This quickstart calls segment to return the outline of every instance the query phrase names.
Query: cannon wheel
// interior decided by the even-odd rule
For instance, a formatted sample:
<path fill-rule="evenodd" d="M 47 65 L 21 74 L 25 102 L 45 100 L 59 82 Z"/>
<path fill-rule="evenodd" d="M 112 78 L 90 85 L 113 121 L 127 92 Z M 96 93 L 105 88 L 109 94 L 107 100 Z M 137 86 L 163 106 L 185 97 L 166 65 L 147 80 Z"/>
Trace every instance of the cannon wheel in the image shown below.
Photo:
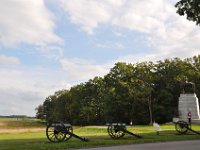
<path fill-rule="evenodd" d="M 117 128 L 117 126 L 113 125 L 109 125 L 107 129 L 107 131 L 110 137 L 114 139 L 118 139 L 121 138 L 126 134 L 122 131 L 119 131 Z"/>
<path fill-rule="evenodd" d="M 175 128 L 178 133 L 183 134 L 187 133 L 188 129 L 188 123 L 184 121 L 179 121 L 175 123 Z"/>
<path fill-rule="evenodd" d="M 64 140 L 66 141 L 69 140 L 72 136 L 68 134 L 67 133 Z M 66 130 L 72 133 L 73 133 L 73 128 L 71 127 L 67 127 Z"/>
<path fill-rule="evenodd" d="M 66 132 L 63 132 L 64 127 L 65 128 L 63 123 L 59 122 L 51 122 L 53 123 L 49 123 L 46 128 L 46 135 L 49 141 L 54 142 L 59 142 L 63 141 L 66 137 Z M 54 125 L 57 123 L 61 125 L 58 126 Z"/>

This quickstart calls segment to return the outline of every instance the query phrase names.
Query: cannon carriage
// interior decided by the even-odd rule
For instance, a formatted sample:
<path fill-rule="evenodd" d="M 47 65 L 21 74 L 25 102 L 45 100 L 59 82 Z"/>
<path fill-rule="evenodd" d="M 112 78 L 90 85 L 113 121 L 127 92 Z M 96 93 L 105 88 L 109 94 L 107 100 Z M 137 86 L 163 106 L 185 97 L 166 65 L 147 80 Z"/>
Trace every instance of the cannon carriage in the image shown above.
<path fill-rule="evenodd" d="M 135 134 L 131 132 L 126 129 L 126 124 L 124 123 L 107 123 L 107 131 L 110 137 L 114 139 L 119 139 L 125 136 L 125 134 L 128 134 L 133 136 L 137 138 L 142 138 L 142 136 Z"/>
<path fill-rule="evenodd" d="M 176 131 L 180 134 L 185 134 L 189 131 L 190 131 L 196 134 L 200 135 L 200 132 L 193 130 L 191 127 L 186 121 L 181 120 L 176 122 L 175 123 L 175 127 Z"/>
<path fill-rule="evenodd" d="M 46 131 L 46 135 L 49 141 L 52 142 L 60 142 L 69 140 L 72 137 L 74 137 L 82 141 L 88 141 L 88 139 L 81 137 L 73 133 L 73 129 L 71 124 L 70 123 L 66 123 L 59 121 L 55 121 L 53 122 L 47 123 Z"/>

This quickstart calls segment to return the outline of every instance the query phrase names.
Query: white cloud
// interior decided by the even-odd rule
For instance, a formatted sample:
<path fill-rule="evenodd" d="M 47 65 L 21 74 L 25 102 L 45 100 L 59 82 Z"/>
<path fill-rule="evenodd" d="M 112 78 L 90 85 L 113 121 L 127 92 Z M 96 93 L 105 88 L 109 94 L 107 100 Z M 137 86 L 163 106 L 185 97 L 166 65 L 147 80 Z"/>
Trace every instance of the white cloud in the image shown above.
<path fill-rule="evenodd" d="M 102 1 L 94 0 L 69 0 L 67 1 L 63 0 L 59 0 L 61 1 L 61 5 L 64 9 L 69 15 L 71 22 L 75 24 L 80 25 L 81 29 L 89 34 L 93 34 L 93 30 L 99 26 L 101 24 L 109 23 L 117 9 L 118 8 L 123 4 L 122 1 L 124 0 L 119 0 L 115 1 L 111 0 L 100 0 Z"/>
<path fill-rule="evenodd" d="M 176 12 L 176 8 L 173 5 L 177 2 L 174 0 L 169 1 L 167 0 L 121 0 L 116 1 L 110 0 L 80 0 L 60 0 L 63 7 L 69 17 L 70 21 L 80 27 L 80 29 L 84 31 L 89 34 L 94 34 L 95 29 L 99 28 L 103 25 L 113 27 L 123 28 L 127 29 L 131 31 L 136 31 L 142 34 L 146 37 L 146 44 L 150 46 L 153 50 L 151 55 L 161 55 L 165 57 L 174 57 L 178 50 L 178 57 L 184 58 L 199 54 L 200 52 L 200 41 L 200 32 L 199 27 L 196 26 L 194 22 L 190 22 L 184 17 L 179 16 Z M 98 46 L 106 46 L 102 44 Z"/>
<path fill-rule="evenodd" d="M 79 80 L 85 81 L 95 77 L 96 76 L 102 76 L 109 72 L 109 66 L 103 65 L 98 65 L 91 61 L 82 59 L 74 58 L 72 59 L 64 59 L 60 60 L 60 62 L 62 66 L 63 69 L 67 72 L 67 76 L 69 80 L 74 80 L 72 81 Z"/>
<path fill-rule="evenodd" d="M 53 70 L 53 71 L 41 68 L 0 68 L 0 77 L 1 75 L 0 82 L 0 106 L 1 104 L 0 110 L 0 114 L 3 115 L 7 115 L 18 114 L 34 116 L 35 114 L 35 110 L 34 110 L 38 105 L 43 103 L 46 97 L 52 94 L 56 91 L 64 89 L 69 89 L 71 86 L 71 84 L 67 83 L 62 75 L 62 72 L 57 71 Z"/>
<path fill-rule="evenodd" d="M 0 110 L 0 114 L 3 115 L 27 115 L 32 116 L 36 115 L 34 113 L 35 106 L 36 108 L 42 101 L 40 100 L 44 97 L 38 92 L 32 92 L 30 91 L 24 92 L 14 88 L 6 89 L 7 90 L 3 89 L 0 88 L 0 93 L 1 97 L 0 104 L 1 105 Z"/>
<path fill-rule="evenodd" d="M 53 45 L 49 44 L 50 45 L 41 46 L 37 49 L 48 58 L 51 58 L 49 59 L 54 58 L 56 60 L 60 59 L 63 55 L 64 49 L 61 47 L 57 45 Z"/>
<path fill-rule="evenodd" d="M 53 19 L 53 15 L 46 7 L 43 0 L 29 0 L 31 1 L 23 0 L 1 0 L 0 3 L 0 43 L 1 43 L 5 46 L 12 46 L 16 44 L 23 43 L 30 44 L 38 46 L 43 46 L 47 44 L 52 43 L 60 42 L 61 40 L 54 32 L 55 25 Z"/>
<path fill-rule="evenodd" d="M 155 29 L 160 26 L 160 22 L 164 21 L 168 16 L 166 11 L 164 10 L 168 9 L 168 2 L 165 0 L 156 1 L 158 0 L 139 0 L 141 1 L 133 0 L 120 0 L 116 1 L 110 0 L 100 0 L 102 1 L 94 0 L 81 0 L 83 1 L 75 0 L 70 0 L 66 1 L 64 0 L 60 0 L 62 7 L 68 14 L 72 23 L 79 25 L 82 30 L 88 33 L 93 33 L 93 30 L 98 27 L 102 24 L 107 24 L 127 28 L 131 30 L 135 30 L 148 33 L 150 30 Z"/>
<path fill-rule="evenodd" d="M 20 60 L 17 58 L 13 56 L 10 56 L 0 55 L 0 64 L 7 64 L 5 65 L 9 64 L 13 65 L 11 64 L 16 65 L 20 64 Z"/>
<path fill-rule="evenodd" d="M 119 49 L 117 50 L 121 49 L 119 50 L 124 49 L 125 49 L 125 47 L 122 43 L 118 42 L 114 43 L 110 42 L 106 42 L 102 44 L 96 44 L 96 47 L 100 48 L 104 48 L 107 49 L 107 48 L 112 49 L 116 49 L 114 50 Z"/>

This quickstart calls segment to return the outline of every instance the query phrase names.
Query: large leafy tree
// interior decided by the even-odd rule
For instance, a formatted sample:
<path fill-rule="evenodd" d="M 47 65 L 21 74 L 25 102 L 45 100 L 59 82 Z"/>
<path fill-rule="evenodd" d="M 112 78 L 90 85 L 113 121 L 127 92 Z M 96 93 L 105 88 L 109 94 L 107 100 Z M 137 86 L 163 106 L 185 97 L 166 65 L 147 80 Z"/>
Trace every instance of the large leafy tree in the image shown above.
<path fill-rule="evenodd" d="M 149 89 L 151 75 L 150 74 L 150 65 L 147 63 L 143 63 L 135 65 L 123 63 L 116 63 L 114 67 L 111 69 L 110 73 L 105 76 L 105 80 L 107 92 L 105 94 L 106 105 L 105 112 L 106 120 L 111 122 L 115 121 L 116 122 L 124 122 L 128 123 L 132 122 L 135 124 L 145 124 L 149 122 L 148 104 L 147 100 L 150 92 L 150 87 Z"/>
<path fill-rule="evenodd" d="M 104 115 L 103 111 L 104 105 L 104 100 L 103 96 L 105 92 L 104 87 L 105 87 L 104 84 L 103 79 L 100 77 L 95 77 L 94 79 L 90 79 L 89 81 L 84 84 L 84 89 L 82 89 L 83 96 L 81 99 L 81 103 L 80 116 L 83 123 L 84 124 L 91 124 L 92 121 L 93 123 L 94 124 L 102 124 L 104 121 Z"/>
<path fill-rule="evenodd" d="M 145 110 L 149 110 L 149 123 L 152 124 L 153 122 L 153 115 L 152 108 L 154 96 L 153 97 L 154 89 L 154 80 L 153 82 L 154 74 L 154 66 L 152 62 L 144 62 L 136 64 L 135 69 L 135 75 L 137 80 L 141 82 L 140 83 L 137 88 L 140 89 L 142 96 L 139 96 L 142 98 L 143 104 L 147 109 L 143 109 Z M 146 113 L 147 115 L 147 112 Z M 148 116 L 147 117 L 148 119 Z"/>
<path fill-rule="evenodd" d="M 131 106 L 128 99 L 129 99 L 131 95 L 129 94 L 128 94 L 130 89 L 129 86 L 131 82 L 130 81 L 132 77 L 131 73 L 132 69 L 132 66 L 125 63 L 116 63 L 115 65 L 107 75 L 105 76 L 106 92 L 104 95 L 105 101 L 106 99 L 105 105 L 105 109 L 106 121 L 109 122 L 129 122 L 130 120 L 128 119 L 129 114 L 125 113 L 131 108 L 128 106 Z"/>
<path fill-rule="evenodd" d="M 186 15 L 187 19 L 192 21 L 196 22 L 197 25 L 200 25 L 200 0 L 182 0 L 178 1 L 175 5 L 175 6 L 177 9 L 177 13 L 182 16 L 185 15 Z"/>

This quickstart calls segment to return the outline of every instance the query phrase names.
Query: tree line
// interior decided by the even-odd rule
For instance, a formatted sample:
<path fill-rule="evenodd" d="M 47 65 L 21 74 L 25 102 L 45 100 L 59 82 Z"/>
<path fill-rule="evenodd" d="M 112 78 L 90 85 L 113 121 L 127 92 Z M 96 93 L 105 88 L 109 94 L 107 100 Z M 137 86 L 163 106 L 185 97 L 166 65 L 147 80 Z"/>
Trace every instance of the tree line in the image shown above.
<path fill-rule="evenodd" d="M 100 125 L 109 122 L 123 122 L 128 124 L 131 122 L 134 124 L 148 124 L 154 121 L 160 123 L 171 122 L 173 117 L 178 116 L 178 101 L 181 91 L 180 85 L 185 79 L 187 77 L 189 81 L 196 83 L 196 93 L 199 98 L 200 94 L 200 55 L 182 60 L 178 58 L 162 60 L 154 63 L 150 61 L 137 63 L 134 64 L 121 62 L 116 63 L 104 77 L 95 77 L 84 83 L 82 83 L 72 87 L 68 90 L 60 90 L 49 96 L 45 99 L 43 103 L 36 108 L 36 117 L 42 119 L 49 121 L 56 120 L 68 121 L 69 122 L 76 125 Z"/>

